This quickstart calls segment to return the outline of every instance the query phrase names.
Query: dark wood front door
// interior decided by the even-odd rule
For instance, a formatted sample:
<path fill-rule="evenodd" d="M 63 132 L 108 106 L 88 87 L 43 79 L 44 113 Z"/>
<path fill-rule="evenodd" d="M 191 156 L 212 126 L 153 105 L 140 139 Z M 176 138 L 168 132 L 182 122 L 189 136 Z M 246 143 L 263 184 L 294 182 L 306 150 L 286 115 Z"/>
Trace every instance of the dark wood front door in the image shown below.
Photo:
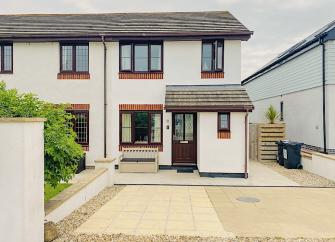
<path fill-rule="evenodd" d="M 172 157 L 173 165 L 195 165 L 197 160 L 197 153 L 196 146 L 197 148 L 196 139 L 196 132 L 197 128 L 196 121 L 196 113 L 173 113 L 172 117 L 173 121 L 172 149 Z"/>

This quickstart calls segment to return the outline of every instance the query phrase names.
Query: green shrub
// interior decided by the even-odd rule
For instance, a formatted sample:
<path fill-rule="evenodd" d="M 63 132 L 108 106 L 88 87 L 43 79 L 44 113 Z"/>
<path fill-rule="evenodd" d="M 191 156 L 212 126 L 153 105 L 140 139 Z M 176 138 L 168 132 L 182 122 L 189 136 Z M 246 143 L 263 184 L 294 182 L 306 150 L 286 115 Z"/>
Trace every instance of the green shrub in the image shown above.
<path fill-rule="evenodd" d="M 273 106 L 274 105 L 270 105 L 270 106 L 266 112 L 265 111 L 265 116 L 268 121 L 270 124 L 274 124 L 275 122 L 278 118 L 280 114 L 278 112 Z"/>
<path fill-rule="evenodd" d="M 72 123 L 73 115 L 65 111 L 67 106 L 66 104 L 57 105 L 43 101 L 33 94 L 21 94 L 15 89 L 6 89 L 6 86 L 4 82 L 0 82 L 0 117 L 39 117 L 47 119 L 44 125 L 44 144 L 45 164 L 44 175 L 45 181 L 55 188 L 60 181 L 66 182 L 73 177 L 77 167 L 77 160 L 83 156 L 83 151 L 80 145 L 75 142 L 76 134 L 73 130 Z"/>

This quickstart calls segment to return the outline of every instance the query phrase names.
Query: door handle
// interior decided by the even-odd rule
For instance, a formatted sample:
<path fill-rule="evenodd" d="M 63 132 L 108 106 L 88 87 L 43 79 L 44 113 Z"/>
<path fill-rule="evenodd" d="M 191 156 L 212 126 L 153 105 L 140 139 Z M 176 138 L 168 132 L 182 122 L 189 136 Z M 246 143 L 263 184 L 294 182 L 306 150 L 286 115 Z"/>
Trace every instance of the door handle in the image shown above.
<path fill-rule="evenodd" d="M 190 142 L 188 141 L 180 141 L 181 144 L 188 144 Z"/>

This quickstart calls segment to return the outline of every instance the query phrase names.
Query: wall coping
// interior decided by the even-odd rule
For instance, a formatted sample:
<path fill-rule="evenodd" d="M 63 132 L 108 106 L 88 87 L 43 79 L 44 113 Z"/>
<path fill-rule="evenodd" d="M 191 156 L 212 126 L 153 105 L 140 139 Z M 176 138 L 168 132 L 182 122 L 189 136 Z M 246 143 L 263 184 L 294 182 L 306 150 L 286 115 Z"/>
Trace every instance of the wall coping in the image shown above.
<path fill-rule="evenodd" d="M 323 157 L 328 159 L 335 160 L 335 155 L 323 154 L 324 153 L 314 152 L 313 151 L 312 155 L 317 155 L 315 156 Z"/>
<path fill-rule="evenodd" d="M 13 117 L 9 118 L 0 118 L 0 123 L 16 123 L 33 122 L 44 122 L 48 119 L 44 118 L 26 118 L 16 117 Z"/>
<path fill-rule="evenodd" d="M 115 158 L 102 158 L 101 159 L 97 159 L 96 158 L 95 163 L 112 163 L 117 159 Z"/>
<path fill-rule="evenodd" d="M 99 169 L 87 169 L 83 171 L 81 176 L 78 182 L 72 184 L 67 188 L 60 193 L 58 194 L 47 202 L 46 202 L 44 206 L 45 216 L 49 215 L 52 212 L 59 207 L 64 203 L 82 190 L 99 177 L 103 174 L 108 171 L 107 169 L 103 168 Z"/>

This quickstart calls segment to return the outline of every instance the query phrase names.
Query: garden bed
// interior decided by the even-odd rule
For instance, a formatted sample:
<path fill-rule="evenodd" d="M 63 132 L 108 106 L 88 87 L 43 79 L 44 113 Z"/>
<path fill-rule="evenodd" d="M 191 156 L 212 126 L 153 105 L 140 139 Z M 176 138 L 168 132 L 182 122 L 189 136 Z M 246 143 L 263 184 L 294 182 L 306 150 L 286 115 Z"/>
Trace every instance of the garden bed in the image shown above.
<path fill-rule="evenodd" d="M 321 187 L 335 187 L 335 182 L 315 174 L 314 174 L 302 169 L 287 169 L 282 166 L 281 166 L 275 161 L 257 161 L 264 165 L 277 172 L 295 182 L 302 186 Z"/>
<path fill-rule="evenodd" d="M 73 184 L 65 183 L 61 183 L 59 184 L 54 188 L 49 184 L 46 183 L 44 187 L 44 201 L 46 202 L 48 201 L 67 188 Z"/>

